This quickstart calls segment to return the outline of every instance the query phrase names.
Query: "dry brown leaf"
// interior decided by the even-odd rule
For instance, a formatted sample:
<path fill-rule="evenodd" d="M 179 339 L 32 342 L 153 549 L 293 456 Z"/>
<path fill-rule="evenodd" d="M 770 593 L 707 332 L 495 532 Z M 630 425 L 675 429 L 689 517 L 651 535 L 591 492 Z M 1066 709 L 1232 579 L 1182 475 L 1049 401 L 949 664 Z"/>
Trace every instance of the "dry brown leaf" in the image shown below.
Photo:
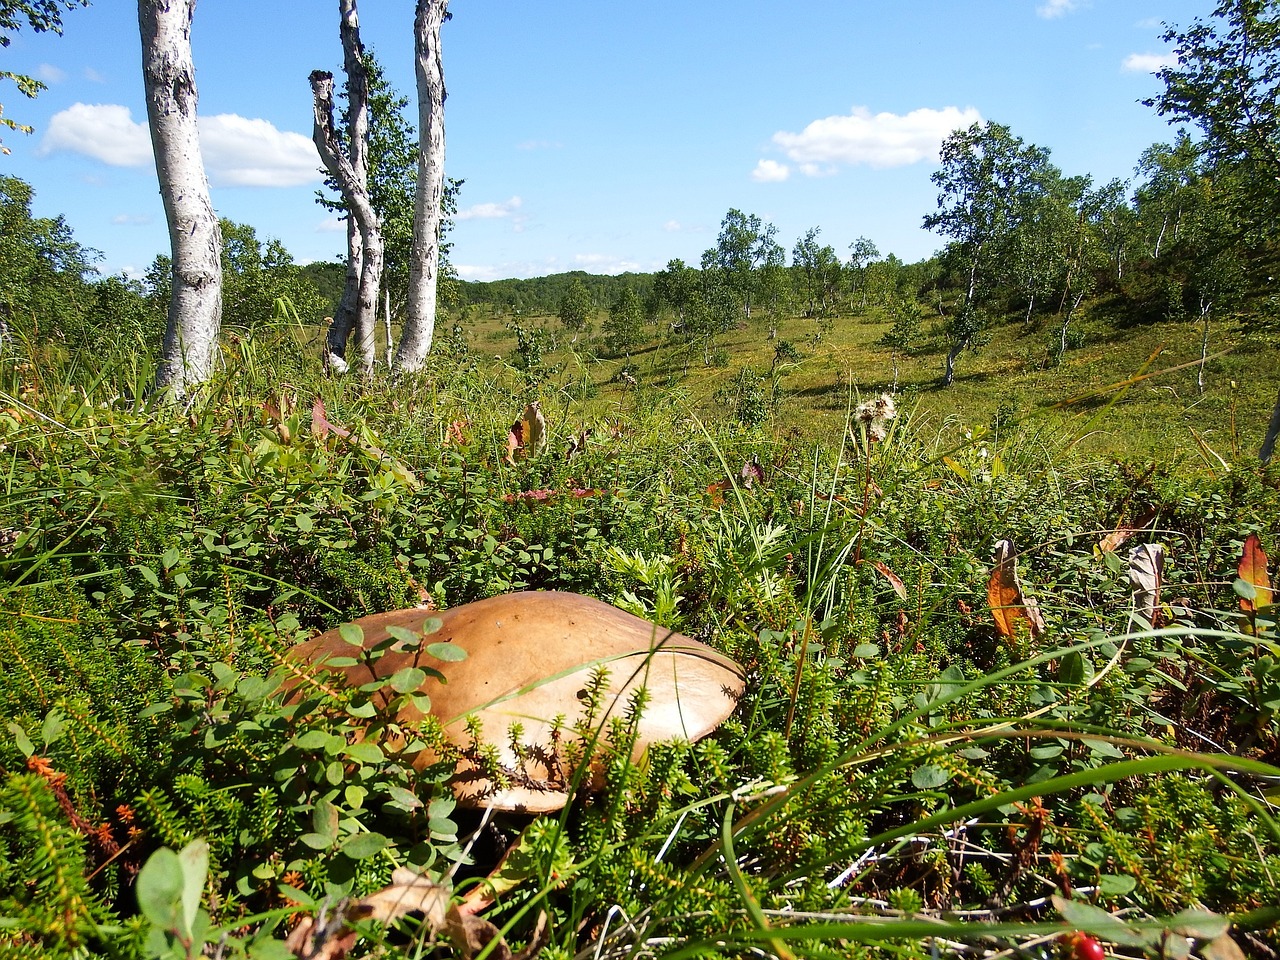
<path fill-rule="evenodd" d="M 317 397 L 313 402 L 312 413 L 311 434 L 322 442 L 332 433 L 345 437 L 349 435 L 347 431 L 330 423 L 328 419 L 325 407 L 321 398 Z"/>
<path fill-rule="evenodd" d="M 517 453 L 524 448 L 524 421 L 521 419 L 514 422 L 509 429 L 507 441 L 507 448 L 504 459 L 509 464 L 514 465 Z"/>
<path fill-rule="evenodd" d="M 547 444 L 547 424 L 540 407 L 540 401 L 533 401 L 527 405 L 523 413 L 525 444 L 525 455 L 532 458 L 539 456 L 545 451 Z"/>
<path fill-rule="evenodd" d="M 872 566 L 887 580 L 894 591 L 902 601 L 906 602 L 908 598 L 907 590 L 902 580 L 882 562 L 878 561 L 873 561 Z"/>
<path fill-rule="evenodd" d="M 348 429 L 332 422 L 328 419 L 326 410 L 321 398 L 317 397 L 313 403 L 311 430 L 313 436 L 322 441 L 327 439 L 330 433 L 346 441 L 373 459 L 389 461 L 401 470 L 412 486 L 417 486 L 416 475 L 410 470 L 379 447 L 361 440 Z"/>
<path fill-rule="evenodd" d="M 1133 548 L 1130 553 L 1128 576 L 1134 591 L 1133 597 L 1135 613 L 1153 627 L 1158 626 L 1157 620 L 1160 614 L 1160 595 L 1163 582 L 1162 578 L 1165 553 L 1163 546 L 1159 544 L 1141 544 Z"/>
<path fill-rule="evenodd" d="M 1003 538 L 994 545 L 996 562 L 988 583 L 988 599 L 997 629 L 1001 635 L 1010 638 L 1017 637 L 1017 623 L 1021 620 L 1026 622 L 1032 637 L 1038 637 L 1045 631 L 1045 623 L 1036 601 L 1025 595 L 1016 572 L 1016 554 L 1012 541 Z"/>
<path fill-rule="evenodd" d="M 518 952 L 513 952 L 503 938 L 495 925 L 481 918 L 461 912 L 455 905 L 448 910 L 444 926 L 454 948 L 465 960 L 470 960 L 492 942 L 488 955 L 495 960 L 532 960 L 549 941 L 548 918 L 544 910 L 540 912 L 534 931 L 526 948 Z"/>
<path fill-rule="evenodd" d="M 1201 956 L 1204 960 L 1246 960 L 1246 954 L 1229 934 L 1223 934 L 1198 949 Z"/>
<path fill-rule="evenodd" d="M 565 461 L 570 461 L 586 450 L 588 441 L 593 432 L 592 428 L 586 427 L 577 434 L 570 436 L 565 456 Z"/>
<path fill-rule="evenodd" d="M 412 913 L 423 913 L 425 923 L 437 933 L 446 928 L 447 914 L 454 910 L 449 907 L 450 890 L 411 870 L 399 868 L 393 872 L 391 884 L 357 901 L 347 903 L 346 908 L 335 912 L 324 926 L 317 930 L 315 918 L 305 917 L 286 939 L 285 945 L 295 956 L 309 960 L 342 960 L 355 945 L 357 937 L 352 925 L 362 920 L 373 919 L 385 924 Z"/>
<path fill-rule="evenodd" d="M 471 424 L 469 420 L 454 420 L 447 426 L 442 443 L 443 446 L 453 446 L 464 447 L 469 445 L 466 431 L 470 428 Z"/>
<path fill-rule="evenodd" d="M 1146 513 L 1132 524 L 1119 526 L 1100 541 L 1097 548 L 1099 552 L 1112 552 L 1116 550 L 1137 533 L 1149 527 L 1155 520 L 1158 514 L 1153 510 Z"/>
<path fill-rule="evenodd" d="M 1238 576 L 1255 587 L 1255 598 L 1251 600 L 1241 597 L 1240 602 L 1242 611 L 1249 614 L 1256 613 L 1259 608 L 1271 606 L 1273 598 L 1268 570 L 1268 558 L 1256 534 L 1250 534 L 1243 545 L 1242 556 L 1238 569 Z"/>
<path fill-rule="evenodd" d="M 404 868 L 398 868 L 393 872 L 391 884 L 365 897 L 355 905 L 361 918 L 372 918 L 384 923 L 388 923 L 410 913 L 421 912 L 432 929 L 439 930 L 444 923 L 451 893 L 448 887 L 435 883 L 425 876 Z"/>
<path fill-rule="evenodd" d="M 513 423 L 509 430 L 505 460 L 512 465 L 516 460 L 536 457 L 545 451 L 547 443 L 547 426 L 538 401 L 531 401 L 525 408 L 520 418 Z"/>

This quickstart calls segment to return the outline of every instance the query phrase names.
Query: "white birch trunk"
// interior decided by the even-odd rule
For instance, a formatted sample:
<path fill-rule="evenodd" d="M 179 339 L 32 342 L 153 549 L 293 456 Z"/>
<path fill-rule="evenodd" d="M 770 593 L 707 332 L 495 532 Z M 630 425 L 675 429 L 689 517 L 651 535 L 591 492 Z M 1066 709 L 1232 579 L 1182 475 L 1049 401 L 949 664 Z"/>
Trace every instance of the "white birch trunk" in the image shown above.
<path fill-rule="evenodd" d="M 338 183 L 348 208 L 348 216 L 352 217 L 359 231 L 362 252 L 354 325 L 362 370 L 366 375 L 371 372 L 376 360 L 375 331 L 384 252 L 378 221 L 370 200 L 366 184 L 368 178 L 357 172 L 337 134 L 333 116 L 333 76 L 326 71 L 315 71 L 310 75 L 314 105 L 313 139 L 325 167 Z M 348 264 L 349 277 L 353 266 Z"/>
<path fill-rule="evenodd" d="M 445 143 L 444 114 L 445 91 L 440 38 L 441 24 L 447 16 L 448 0 L 417 0 L 415 20 L 415 44 L 419 113 L 419 160 L 415 205 L 413 242 L 409 274 L 406 318 L 394 364 L 396 371 L 413 372 L 421 367 L 430 351 L 436 316 L 439 261 L 440 211 L 444 185 Z"/>
<path fill-rule="evenodd" d="M 197 91 L 190 36 L 195 0 L 139 0 L 138 11 L 142 47 L 143 77 L 149 125 L 158 179 L 170 236 L 172 257 L 172 286 L 161 362 L 156 373 L 156 385 L 181 400 L 212 375 L 222 312 L 221 232 L 211 201 L 200 148 L 197 126 Z"/>

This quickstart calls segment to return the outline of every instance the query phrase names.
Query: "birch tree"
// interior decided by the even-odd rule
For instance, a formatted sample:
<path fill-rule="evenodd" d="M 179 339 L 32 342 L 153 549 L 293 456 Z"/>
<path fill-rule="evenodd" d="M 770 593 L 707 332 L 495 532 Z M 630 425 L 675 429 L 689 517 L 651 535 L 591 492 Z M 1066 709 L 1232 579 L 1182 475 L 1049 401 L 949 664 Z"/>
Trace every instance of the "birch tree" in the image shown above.
<path fill-rule="evenodd" d="M 446 99 L 440 38 L 442 23 L 449 17 L 447 0 L 417 0 L 415 19 L 415 49 L 419 112 L 419 159 L 414 216 L 413 251 L 410 265 L 407 316 L 393 365 L 397 372 L 414 372 L 422 366 L 430 350 L 435 324 L 440 263 L 441 210 L 445 186 L 445 149 L 444 104 Z"/>
<path fill-rule="evenodd" d="M 346 279 L 343 295 L 328 335 L 327 347 L 330 361 L 341 367 L 345 365 L 347 342 L 353 331 L 357 341 L 361 370 L 370 374 L 376 360 L 375 327 L 384 256 L 384 248 L 378 219 L 371 203 L 368 184 L 368 74 L 360 35 L 356 0 L 339 0 L 340 36 L 343 48 L 347 99 L 345 144 L 334 121 L 334 87 L 332 73 L 316 70 L 309 76 L 313 94 L 314 116 L 313 140 L 327 171 L 338 186 L 346 206 L 348 218 L 348 250 Z"/>
<path fill-rule="evenodd" d="M 999 258 L 995 256 L 1019 222 L 1019 216 L 1030 207 L 1057 173 L 1048 162 L 1048 151 L 1013 136 L 1007 126 L 990 122 L 955 131 L 944 140 L 940 153 L 940 167 L 930 178 L 939 188 L 936 212 L 925 217 L 923 226 L 950 238 L 947 257 L 966 274 L 964 296 L 947 322 L 949 346 L 941 385 L 952 385 L 956 360 L 964 350 L 976 348 L 984 339 L 990 287 L 996 279 Z"/>
<path fill-rule="evenodd" d="M 195 0 L 139 0 L 138 10 L 142 46 L 143 76 L 149 125 L 159 184 L 171 241 L 172 281 L 162 358 L 156 374 L 156 387 L 169 389 L 175 398 L 183 398 L 212 375 L 221 316 L 221 239 L 219 225 L 210 198 L 197 131 L 197 91 L 190 39 Z"/>

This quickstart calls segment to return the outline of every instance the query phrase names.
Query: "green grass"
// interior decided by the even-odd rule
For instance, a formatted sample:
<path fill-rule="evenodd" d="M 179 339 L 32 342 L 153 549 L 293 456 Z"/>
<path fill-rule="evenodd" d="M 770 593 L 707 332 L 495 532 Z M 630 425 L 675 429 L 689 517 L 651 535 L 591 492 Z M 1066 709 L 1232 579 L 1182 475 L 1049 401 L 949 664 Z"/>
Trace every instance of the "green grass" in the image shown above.
<path fill-rule="evenodd" d="M 369 690 L 333 690 L 301 717 L 274 697 L 273 667 L 296 637 L 425 596 L 445 607 L 516 589 L 566 589 L 639 609 L 734 656 L 749 672 L 748 694 L 719 733 L 698 744 L 659 747 L 640 767 L 626 761 L 626 729 L 604 730 L 605 787 L 553 818 L 500 822 L 512 887 L 485 916 L 515 944 L 527 941 L 540 911 L 552 921 L 544 956 L 928 956 L 934 951 L 1043 956 L 1066 929 L 1091 929 L 1118 955 L 1168 956 L 1175 936 L 1204 956 L 1224 928 L 1247 953 L 1277 949 L 1280 855 L 1274 788 L 1280 773 L 1280 653 L 1272 614 L 1243 615 L 1236 580 L 1242 540 L 1251 532 L 1280 557 L 1280 475 L 1253 458 L 1274 390 L 1275 330 L 1223 325 L 1204 400 L 1190 368 L 1135 381 L 1198 356 L 1198 333 L 1186 325 L 1091 331 L 1061 367 L 1044 366 L 1044 336 L 1005 326 L 942 392 L 936 341 L 902 363 L 902 415 L 882 442 L 848 419 L 852 401 L 884 390 L 893 378 L 879 321 L 843 318 L 811 345 L 812 320 L 790 319 L 779 330 L 807 355 L 782 379 L 783 397 L 756 426 L 737 422 L 723 398 L 738 369 L 767 370 L 773 351 L 758 320 L 724 338 L 727 366 L 704 368 L 700 351 L 652 345 L 633 354 L 637 386 L 615 381 L 622 361 L 556 348 L 535 376 L 512 367 L 504 319 L 487 317 L 471 329 L 467 351 L 444 339 L 428 373 L 400 383 L 325 379 L 310 329 L 265 327 L 226 346 L 226 368 L 202 405 L 180 412 L 143 397 L 150 358 L 122 352 L 89 365 L 46 349 L 0 360 L 0 647 L 8 661 L 0 677 L 0 949 L 49 957 L 195 955 L 207 941 L 234 955 L 278 956 L 285 918 L 381 889 L 401 865 L 444 879 L 476 821 L 452 807 L 444 769 L 414 770 L 401 746 L 353 747 L 356 732 L 382 721 Z M 1022 587 L 1043 609 L 1045 633 L 1001 636 L 987 602 L 994 541 L 1013 539 Z M 1160 629 L 1133 620 L 1127 550 L 1144 541 L 1166 548 Z M 430 926 L 403 919 L 393 934 L 367 924 L 359 950 L 396 956 L 457 955 Z M 542 399 L 553 442 L 540 458 L 506 460 L 507 429 L 529 399 Z M 1151 518 L 1118 552 L 1100 550 L 1107 533 Z M 314 400 L 347 439 L 313 429 Z M 1129 380 L 1129 385 L 1056 410 L 1055 402 Z M 593 426 L 585 452 L 567 460 L 564 442 Z M 498 851 L 477 853 L 476 874 L 493 867 Z"/>
<path fill-rule="evenodd" d="M 960 357 L 956 382 L 949 388 L 939 387 L 945 345 L 938 329 L 927 330 L 919 347 L 900 359 L 898 385 L 906 405 L 937 426 L 950 443 L 976 431 L 1017 422 L 1073 439 L 1083 453 L 1180 464 L 1190 469 L 1221 469 L 1221 462 L 1258 451 L 1277 388 L 1274 371 L 1280 368 L 1280 327 L 1266 316 L 1230 318 L 1213 325 L 1204 396 L 1196 389 L 1201 327 L 1189 321 L 1116 327 L 1100 303 L 1072 324 L 1084 341 L 1055 363 L 1055 318 L 1044 317 L 1030 330 L 1018 318 L 996 328 L 988 345 Z M 815 321 L 794 316 L 778 324 L 778 338 L 795 344 L 802 359 L 779 366 L 779 400 L 772 410 L 777 431 L 799 430 L 806 440 L 831 439 L 843 429 L 851 394 L 865 396 L 893 388 L 892 352 L 879 342 L 890 325 L 875 309 L 864 315 L 836 317 L 825 330 Z M 775 357 L 766 319 L 756 317 L 718 339 L 723 365 L 704 366 L 701 346 L 652 342 L 631 353 L 642 386 L 682 397 L 693 411 L 713 419 L 723 415 L 724 407 L 717 398 L 744 366 L 764 377 Z M 598 391 L 592 410 L 605 411 L 627 402 L 628 390 L 615 380 L 624 358 L 593 358 L 585 341 L 575 355 L 563 347 L 568 337 L 552 317 L 521 317 L 522 325 L 555 331 L 560 348 L 547 355 L 546 364 L 561 368 L 538 392 L 575 389 L 574 381 L 589 378 Z M 506 327 L 510 319 L 472 312 L 470 337 L 479 352 L 511 359 L 516 344 Z"/>

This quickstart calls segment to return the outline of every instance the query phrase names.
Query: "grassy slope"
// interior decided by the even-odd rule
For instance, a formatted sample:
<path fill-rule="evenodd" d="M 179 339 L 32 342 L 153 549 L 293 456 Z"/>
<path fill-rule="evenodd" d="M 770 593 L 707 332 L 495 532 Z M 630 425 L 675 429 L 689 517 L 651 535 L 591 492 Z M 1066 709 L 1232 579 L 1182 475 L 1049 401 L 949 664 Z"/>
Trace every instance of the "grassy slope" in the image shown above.
<path fill-rule="evenodd" d="M 1176 322 L 1118 327 L 1104 319 L 1102 305 L 1072 324 L 1084 337 L 1084 345 L 1069 351 L 1060 367 L 1053 362 L 1051 345 L 1056 336 L 1056 317 L 1044 317 L 1030 330 L 1017 321 L 998 327 L 982 350 L 961 356 L 952 388 L 938 387 L 945 345 L 936 320 L 926 320 L 921 345 L 899 362 L 898 390 L 921 417 L 933 420 L 950 442 L 967 432 L 1016 419 L 1067 431 L 1087 453 L 1219 467 L 1215 454 L 1225 459 L 1256 454 L 1274 400 L 1280 361 L 1280 326 L 1245 316 L 1217 322 L 1211 330 L 1210 354 L 1223 353 L 1206 366 L 1206 394 L 1199 395 L 1196 380 L 1202 330 L 1195 322 Z M 863 396 L 893 387 L 892 353 L 878 342 L 890 326 L 877 310 L 863 315 L 839 317 L 821 337 L 817 322 L 793 316 L 779 324 L 779 337 L 798 346 L 803 360 L 783 366 L 775 425 L 781 429 L 796 427 L 813 439 L 840 434 L 852 391 Z M 668 345 L 655 340 L 632 354 L 642 385 L 679 392 L 700 415 L 715 417 L 725 410 L 715 398 L 744 366 L 765 375 L 774 357 L 765 319 L 752 319 L 720 339 L 728 364 L 706 368 L 698 346 Z M 545 399 L 586 371 L 600 389 L 595 403 L 605 407 L 623 402 L 627 387 L 614 381 L 624 359 L 577 359 L 563 346 L 545 361 L 564 369 L 541 388 Z M 516 347 L 505 317 L 482 316 L 473 321 L 470 338 L 482 353 L 510 356 Z M 1157 374 L 1121 392 L 1105 389 L 1145 372 Z M 522 324 L 559 330 L 555 318 L 525 318 Z"/>

